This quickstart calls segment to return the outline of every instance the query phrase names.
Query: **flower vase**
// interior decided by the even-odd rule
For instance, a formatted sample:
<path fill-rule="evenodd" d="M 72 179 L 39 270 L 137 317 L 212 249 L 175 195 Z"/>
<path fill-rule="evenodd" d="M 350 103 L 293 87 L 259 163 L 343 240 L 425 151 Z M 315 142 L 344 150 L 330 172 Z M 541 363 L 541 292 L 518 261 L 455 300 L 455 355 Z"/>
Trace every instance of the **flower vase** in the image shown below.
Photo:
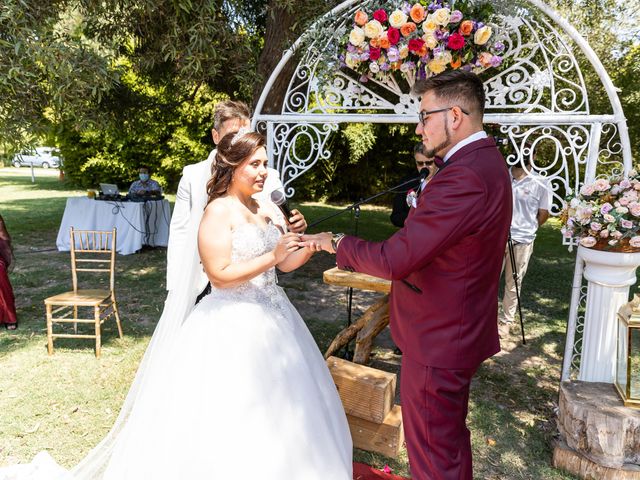
<path fill-rule="evenodd" d="M 636 282 L 636 270 L 640 263 L 640 252 L 608 251 L 579 246 L 577 254 L 585 263 L 584 276 L 588 280 L 588 285 L 580 368 L 578 379 L 584 381 L 613 383 L 615 374 L 617 327 L 617 313 L 620 307 L 629 301 L 629 287 Z"/>

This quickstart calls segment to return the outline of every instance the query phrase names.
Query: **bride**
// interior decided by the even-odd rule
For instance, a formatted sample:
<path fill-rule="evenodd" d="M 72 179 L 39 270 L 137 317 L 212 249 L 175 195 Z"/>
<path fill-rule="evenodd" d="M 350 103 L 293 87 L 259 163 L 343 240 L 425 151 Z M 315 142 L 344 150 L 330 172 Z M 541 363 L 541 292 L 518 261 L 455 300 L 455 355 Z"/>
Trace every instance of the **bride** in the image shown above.
<path fill-rule="evenodd" d="M 326 364 L 307 327 L 278 284 L 274 267 L 287 272 L 299 267 L 310 258 L 317 246 L 300 248 L 298 235 L 284 232 L 281 215 L 272 203 L 259 203 L 251 196 L 262 190 L 268 172 L 264 138 L 260 134 L 242 131 L 226 135 L 220 142 L 212 177 L 208 184 L 209 203 L 199 224 L 198 246 L 184 256 L 181 291 L 170 293 L 162 316 L 120 414 L 110 433 L 77 467 L 57 477 L 68 479 L 179 479 L 352 480 L 352 444 L 346 417 Z M 196 269 L 204 267 L 213 290 L 193 309 L 195 294 L 192 281 Z M 56 464 L 44 457 L 21 475 L 0 478 L 50 478 Z"/>

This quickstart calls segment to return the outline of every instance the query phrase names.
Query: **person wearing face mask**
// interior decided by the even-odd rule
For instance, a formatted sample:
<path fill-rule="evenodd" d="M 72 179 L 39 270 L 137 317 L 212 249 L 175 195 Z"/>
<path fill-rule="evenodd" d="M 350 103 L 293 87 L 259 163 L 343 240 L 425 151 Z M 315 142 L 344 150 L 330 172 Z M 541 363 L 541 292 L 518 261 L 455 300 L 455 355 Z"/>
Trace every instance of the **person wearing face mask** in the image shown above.
<path fill-rule="evenodd" d="M 134 181 L 129 188 L 129 196 L 136 196 L 140 197 L 144 196 L 159 195 L 163 192 L 158 182 L 150 178 L 151 169 L 145 165 L 139 168 L 139 180 Z"/>

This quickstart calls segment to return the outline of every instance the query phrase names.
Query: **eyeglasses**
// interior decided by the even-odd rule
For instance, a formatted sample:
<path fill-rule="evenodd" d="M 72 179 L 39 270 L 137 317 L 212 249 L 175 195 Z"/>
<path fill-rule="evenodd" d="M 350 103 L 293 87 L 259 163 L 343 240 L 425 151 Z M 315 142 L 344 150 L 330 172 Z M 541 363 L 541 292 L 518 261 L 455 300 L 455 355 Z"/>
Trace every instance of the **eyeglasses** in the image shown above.
<path fill-rule="evenodd" d="M 429 115 L 450 110 L 456 107 L 445 107 L 447 108 L 443 108 L 429 111 L 425 110 L 419 112 L 419 122 L 424 126 L 426 126 L 426 123 L 428 119 Z M 465 110 L 458 106 L 464 115 L 469 115 L 469 112 L 465 111 Z"/>
<path fill-rule="evenodd" d="M 421 168 L 425 167 L 429 167 L 433 165 L 435 161 L 431 160 L 423 161 L 418 161 L 416 160 L 415 162 L 417 166 Z"/>

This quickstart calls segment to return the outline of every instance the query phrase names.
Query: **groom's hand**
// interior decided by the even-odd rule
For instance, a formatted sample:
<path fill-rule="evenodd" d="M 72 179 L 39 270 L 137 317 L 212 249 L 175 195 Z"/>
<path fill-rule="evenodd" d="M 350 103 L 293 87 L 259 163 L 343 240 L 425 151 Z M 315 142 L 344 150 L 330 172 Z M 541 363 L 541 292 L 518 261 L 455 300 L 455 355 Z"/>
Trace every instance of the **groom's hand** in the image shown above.
<path fill-rule="evenodd" d="M 296 209 L 294 209 L 290 212 L 293 214 L 288 220 L 289 225 L 288 226 L 289 231 L 296 233 L 304 233 L 307 227 L 307 223 L 303 215 Z"/>
<path fill-rule="evenodd" d="M 331 242 L 333 235 L 329 232 L 323 232 L 316 234 L 305 234 L 300 237 L 300 246 L 309 248 L 316 251 L 323 250 L 329 253 L 335 253 L 332 247 Z"/>

